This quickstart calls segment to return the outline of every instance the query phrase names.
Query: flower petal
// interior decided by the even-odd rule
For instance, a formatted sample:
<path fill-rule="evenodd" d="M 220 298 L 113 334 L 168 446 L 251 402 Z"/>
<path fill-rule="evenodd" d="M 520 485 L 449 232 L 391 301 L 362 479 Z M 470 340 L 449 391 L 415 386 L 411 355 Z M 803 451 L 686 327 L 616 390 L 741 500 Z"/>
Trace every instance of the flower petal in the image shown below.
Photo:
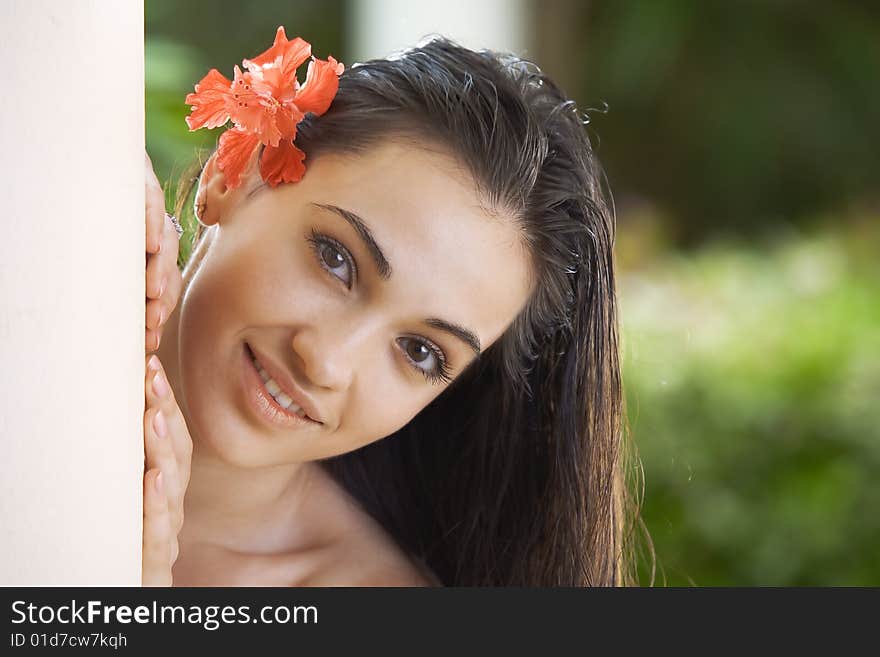
<path fill-rule="evenodd" d="M 259 142 L 258 136 L 236 127 L 225 131 L 220 137 L 217 150 L 218 154 L 217 162 L 219 168 L 225 175 L 226 189 L 233 189 L 240 184 L 242 174 L 245 170 L 252 155 Z"/>
<path fill-rule="evenodd" d="M 294 70 L 292 76 L 286 76 L 280 67 L 280 58 L 278 58 L 279 66 L 274 66 L 258 69 L 260 78 L 267 87 L 271 94 L 279 103 L 284 104 L 292 102 L 296 94 L 298 87 L 298 83 Z"/>
<path fill-rule="evenodd" d="M 318 60 L 313 58 L 309 65 L 305 83 L 295 97 L 295 103 L 303 113 L 311 112 L 317 115 L 323 114 L 329 107 L 338 89 L 338 77 L 344 70 L 344 65 L 336 61 L 332 56 L 328 56 L 328 60 Z"/>
<path fill-rule="evenodd" d="M 282 57 L 281 67 L 284 77 L 290 82 L 296 83 L 296 69 L 304 63 L 311 55 L 311 45 L 307 42 L 297 36 L 294 40 L 289 41 Z"/>
<path fill-rule="evenodd" d="M 282 57 L 281 68 L 286 74 L 291 66 L 294 70 L 309 58 L 311 54 L 311 44 L 298 37 L 289 41 L 286 37 L 284 26 L 278 26 L 273 46 L 268 49 L 255 58 L 243 60 L 243 65 L 247 70 L 274 64 L 277 57 Z"/>
<path fill-rule="evenodd" d="M 184 119 L 191 131 L 204 127 L 213 128 L 223 125 L 229 118 L 227 103 L 227 96 L 231 96 L 230 91 L 232 83 L 216 69 L 211 69 L 195 86 L 195 93 L 188 94 L 185 99 L 185 103 L 192 106 L 192 113 Z"/>
<path fill-rule="evenodd" d="M 261 67 L 268 63 L 272 62 L 278 56 L 283 54 L 284 47 L 288 41 L 286 37 L 285 31 L 283 26 L 279 26 L 276 31 L 275 39 L 271 47 L 253 59 L 243 59 L 243 66 L 250 71 L 257 67 Z"/>
<path fill-rule="evenodd" d="M 266 146 L 261 156 L 260 169 L 262 179 L 273 187 L 283 182 L 297 182 L 302 178 L 305 172 L 303 161 L 305 157 L 305 153 L 295 146 L 290 139 L 283 139 L 277 147 Z"/>
<path fill-rule="evenodd" d="M 264 144 L 277 145 L 282 136 L 277 126 L 275 116 L 280 106 L 273 96 L 271 87 L 262 80 L 260 75 L 256 75 L 249 72 L 242 73 L 239 67 L 235 65 L 235 75 L 231 91 L 227 98 L 227 106 L 232 120 L 241 128 L 257 135 Z"/>
<path fill-rule="evenodd" d="M 275 116 L 277 127 L 284 139 L 295 139 L 297 125 L 306 116 L 298 107 L 297 105 L 291 102 L 280 106 Z"/>
<path fill-rule="evenodd" d="M 278 53 L 272 61 L 265 61 L 263 66 L 250 69 L 253 73 L 265 82 L 271 89 L 272 96 L 279 102 L 285 104 L 292 102 L 299 88 L 296 72 L 298 67 L 310 57 L 312 45 L 298 37 L 284 44 L 283 51 Z"/>

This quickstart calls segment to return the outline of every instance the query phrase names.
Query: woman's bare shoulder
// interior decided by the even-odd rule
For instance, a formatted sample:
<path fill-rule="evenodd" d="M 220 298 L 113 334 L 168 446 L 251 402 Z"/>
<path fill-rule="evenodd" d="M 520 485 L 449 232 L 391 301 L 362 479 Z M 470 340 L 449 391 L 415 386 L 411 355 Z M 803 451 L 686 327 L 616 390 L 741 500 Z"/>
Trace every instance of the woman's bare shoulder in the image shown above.
<path fill-rule="evenodd" d="M 327 485 L 329 506 L 334 516 L 334 523 L 340 528 L 333 543 L 324 546 L 320 567 L 313 570 L 307 581 L 300 584 L 306 586 L 357 586 L 412 587 L 443 586 L 440 581 L 424 563 L 411 557 L 394 539 L 342 486 L 328 478 Z"/>
<path fill-rule="evenodd" d="M 330 545 L 324 546 L 320 567 L 314 570 L 306 585 L 323 586 L 383 586 L 387 587 L 408 586 L 442 586 L 438 578 L 420 561 L 411 557 L 377 521 L 358 505 L 349 504 L 337 519 L 343 522 L 344 528 Z"/>
<path fill-rule="evenodd" d="M 424 587 L 443 586 L 438 578 L 423 564 L 412 558 L 371 518 L 363 518 L 332 546 L 326 547 L 320 566 L 312 570 L 307 581 L 301 582 L 301 586 L 412 587 Z"/>

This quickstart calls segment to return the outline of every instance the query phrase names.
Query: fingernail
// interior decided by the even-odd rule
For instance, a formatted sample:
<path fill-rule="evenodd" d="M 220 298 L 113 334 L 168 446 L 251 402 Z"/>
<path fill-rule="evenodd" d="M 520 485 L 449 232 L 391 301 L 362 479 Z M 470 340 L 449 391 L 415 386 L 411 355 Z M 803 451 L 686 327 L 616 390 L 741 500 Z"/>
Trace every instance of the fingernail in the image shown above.
<path fill-rule="evenodd" d="M 164 278 L 163 280 L 160 287 L 158 292 L 158 296 L 161 297 L 163 293 L 166 286 L 166 281 Z"/>
<path fill-rule="evenodd" d="M 162 475 L 161 471 L 157 476 L 155 482 L 156 486 L 156 490 L 160 493 L 164 492 L 163 491 L 163 486 Z"/>
<path fill-rule="evenodd" d="M 160 368 L 160 365 L 158 357 L 156 355 L 152 355 L 148 362 L 148 369 L 159 372 Z"/>
<path fill-rule="evenodd" d="M 167 426 L 163 415 L 160 409 L 154 417 L 153 424 L 156 434 L 160 437 L 165 437 L 167 433 Z"/>
<path fill-rule="evenodd" d="M 165 397 L 168 393 L 168 386 L 166 382 L 162 376 L 161 372 L 157 372 L 153 378 L 153 384 L 154 392 L 160 397 Z"/>
<path fill-rule="evenodd" d="M 158 324 L 160 326 L 164 323 L 165 317 L 165 310 L 166 309 L 162 308 L 159 315 Z"/>

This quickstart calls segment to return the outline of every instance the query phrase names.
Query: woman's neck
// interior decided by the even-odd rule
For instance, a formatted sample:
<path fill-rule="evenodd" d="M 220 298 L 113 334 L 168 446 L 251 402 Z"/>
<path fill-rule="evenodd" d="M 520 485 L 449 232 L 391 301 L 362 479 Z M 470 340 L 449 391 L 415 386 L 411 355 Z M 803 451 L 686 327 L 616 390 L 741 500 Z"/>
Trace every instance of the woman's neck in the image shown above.
<path fill-rule="evenodd" d="M 196 443 L 193 452 L 190 482 L 186 493 L 184 509 L 185 519 L 182 542 L 207 543 L 238 552 L 261 553 L 290 552 L 309 549 L 332 540 L 335 534 L 327 524 L 328 518 L 324 512 L 316 514 L 315 510 L 326 509 L 327 503 L 324 477 L 317 464 L 301 463 L 259 468 L 241 468 L 228 464 Z"/>

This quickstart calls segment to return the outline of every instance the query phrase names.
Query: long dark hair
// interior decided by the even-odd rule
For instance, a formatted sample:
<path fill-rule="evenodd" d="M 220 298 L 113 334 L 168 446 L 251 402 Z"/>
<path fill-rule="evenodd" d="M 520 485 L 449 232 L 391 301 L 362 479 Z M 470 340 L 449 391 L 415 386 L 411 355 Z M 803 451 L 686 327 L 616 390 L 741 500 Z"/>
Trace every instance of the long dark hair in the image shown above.
<path fill-rule="evenodd" d="M 625 420 L 619 357 L 618 317 L 613 256 L 615 217 L 607 182 L 591 146 L 584 113 L 536 65 L 510 54 L 466 49 L 443 37 L 390 57 L 353 65 L 340 78 L 339 90 L 329 110 L 321 116 L 308 115 L 299 126 L 296 143 L 313 159 L 327 152 L 360 152 L 382 139 L 403 138 L 441 145 L 460 159 L 473 176 L 486 205 L 509 212 L 530 251 L 538 281 L 535 292 L 507 330 L 418 415 L 397 432 L 358 450 L 322 461 L 323 466 L 412 556 L 426 564 L 447 585 L 581 586 L 636 584 L 635 529 L 643 529 L 632 478 L 639 475 Z M 195 177 L 178 194 L 177 213 L 182 217 Z"/>

